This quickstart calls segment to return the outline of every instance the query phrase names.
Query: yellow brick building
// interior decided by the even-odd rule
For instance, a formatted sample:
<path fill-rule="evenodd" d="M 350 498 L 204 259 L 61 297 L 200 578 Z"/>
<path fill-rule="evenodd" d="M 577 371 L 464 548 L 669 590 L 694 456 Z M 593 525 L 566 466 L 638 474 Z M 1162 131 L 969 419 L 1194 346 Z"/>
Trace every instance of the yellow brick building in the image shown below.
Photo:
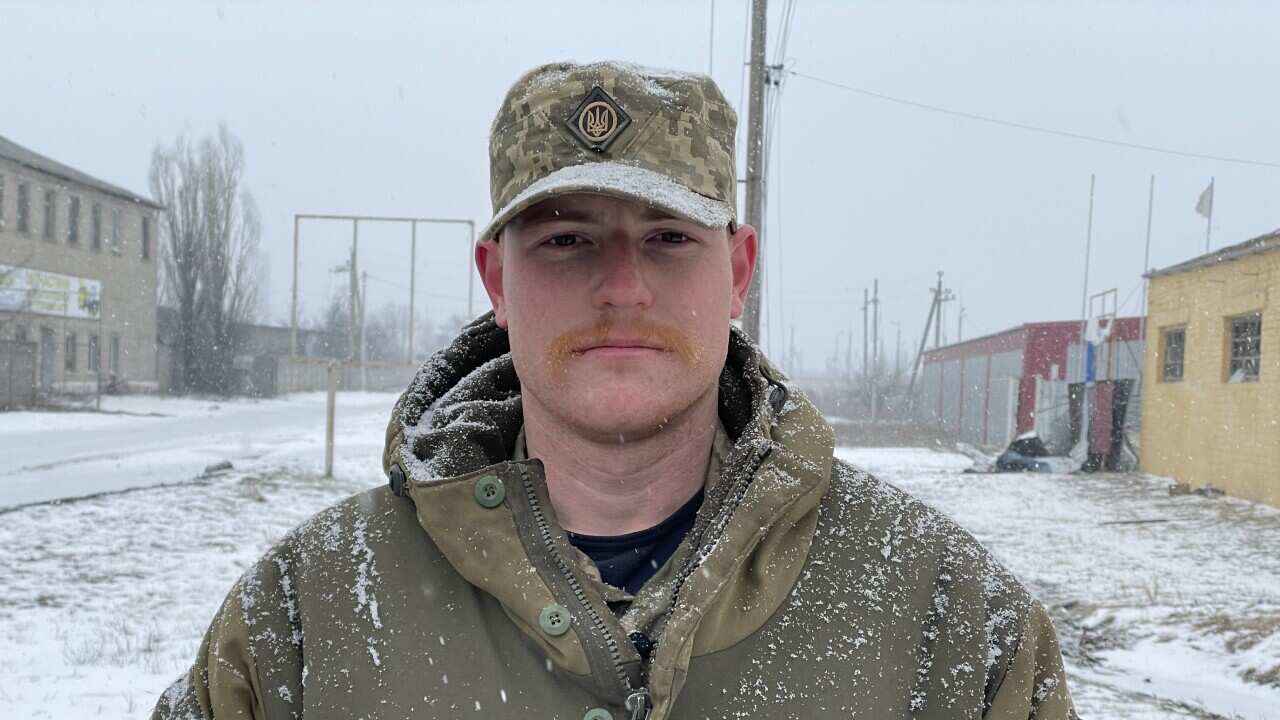
<path fill-rule="evenodd" d="M 1273 293 L 1280 301 L 1280 235 L 1277 231 L 1149 274 L 1149 302 L 1144 382 L 1141 463 L 1145 471 L 1201 487 L 1209 484 L 1236 496 L 1280 506 L 1280 305 L 1269 305 Z"/>

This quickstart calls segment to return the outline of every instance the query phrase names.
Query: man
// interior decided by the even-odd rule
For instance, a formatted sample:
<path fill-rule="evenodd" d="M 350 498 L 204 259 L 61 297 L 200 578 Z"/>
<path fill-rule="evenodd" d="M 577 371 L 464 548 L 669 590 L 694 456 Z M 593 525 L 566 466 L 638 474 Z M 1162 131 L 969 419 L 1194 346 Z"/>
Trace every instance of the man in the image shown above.
<path fill-rule="evenodd" d="M 212 623 L 192 670 L 160 699 L 155 717 L 354 718 L 534 717 L 545 718 L 1074 718 L 1054 631 L 1044 610 L 973 538 L 939 514 L 862 472 L 833 460 L 833 434 L 818 411 L 729 322 L 741 313 L 758 250 L 755 230 L 735 221 L 734 113 L 710 78 L 604 63 L 547 65 L 528 73 L 510 90 L 492 127 L 490 154 L 494 217 L 475 248 L 476 265 L 494 308 L 423 366 L 392 412 L 383 462 L 391 483 L 329 509 L 294 531 L 238 582 Z"/>

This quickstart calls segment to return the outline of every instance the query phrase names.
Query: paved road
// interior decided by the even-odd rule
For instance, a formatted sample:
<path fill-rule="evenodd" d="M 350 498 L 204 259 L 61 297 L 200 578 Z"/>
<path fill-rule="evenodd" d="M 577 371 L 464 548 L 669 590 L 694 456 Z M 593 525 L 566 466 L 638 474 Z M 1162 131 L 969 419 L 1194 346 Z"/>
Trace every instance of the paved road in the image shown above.
<path fill-rule="evenodd" d="M 217 462 L 229 461 L 235 464 L 269 462 L 275 456 L 302 453 L 323 443 L 325 395 L 312 392 L 278 400 L 226 402 L 125 398 L 116 403 L 128 410 L 117 413 L 0 413 L 0 508 L 137 488 L 189 481 Z M 386 417 L 396 396 L 383 393 L 343 393 L 338 396 L 339 430 L 349 423 L 364 424 L 372 417 Z"/>

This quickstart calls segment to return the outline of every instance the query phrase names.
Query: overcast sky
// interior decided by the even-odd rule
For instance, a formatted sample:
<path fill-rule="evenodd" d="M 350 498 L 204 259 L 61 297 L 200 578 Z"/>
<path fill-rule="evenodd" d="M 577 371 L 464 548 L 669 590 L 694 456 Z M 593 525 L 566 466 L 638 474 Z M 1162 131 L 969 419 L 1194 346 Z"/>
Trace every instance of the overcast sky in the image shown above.
<path fill-rule="evenodd" d="M 288 321 L 293 213 L 318 212 L 465 217 L 483 224 L 489 213 L 486 146 L 489 124 L 504 91 L 521 72 L 544 61 L 616 59 L 713 73 L 732 103 L 741 97 L 745 1 L 717 0 L 711 47 L 711 2 L 525 2 L 363 4 L 269 3 L 0 3 L 0 135 L 114 183 L 146 193 L 150 149 L 182 132 L 206 133 L 224 121 L 246 144 L 249 183 L 263 214 L 270 319 Z M 905 346 L 918 342 L 937 270 L 962 299 L 965 338 L 1033 321 L 1080 318 L 1090 172 L 1097 174 L 1090 289 L 1117 288 L 1124 314 L 1138 313 L 1149 177 L 1157 176 L 1150 266 L 1166 266 L 1204 252 L 1205 224 L 1193 206 L 1212 176 L 1218 183 L 1212 245 L 1220 247 L 1280 228 L 1280 170 L 1113 147 L 985 124 L 874 99 L 791 75 L 783 88 L 768 227 L 772 355 L 783 356 L 783 328 L 793 327 L 808 371 L 822 371 L 839 335 L 860 321 L 861 290 L 880 280 L 889 363 L 899 322 Z M 788 68 L 834 82 L 950 109 L 1134 143 L 1280 164 L 1280 53 L 1275 46 L 1280 4 L 1259 2 L 939 3 L 798 1 L 786 56 Z M 441 322 L 465 310 L 469 253 L 460 229 L 437 228 L 420 232 L 418 304 Z M 346 285 L 344 277 L 328 272 L 347 253 L 351 227 L 303 225 L 302 315 L 311 316 Z M 371 273 L 370 310 L 403 296 L 408 281 L 407 228 L 362 228 L 360 262 Z M 773 0 L 771 58 L 783 3 Z M 956 338 L 956 304 L 948 308 L 947 334 Z M 476 311 L 487 309 L 477 287 Z"/>

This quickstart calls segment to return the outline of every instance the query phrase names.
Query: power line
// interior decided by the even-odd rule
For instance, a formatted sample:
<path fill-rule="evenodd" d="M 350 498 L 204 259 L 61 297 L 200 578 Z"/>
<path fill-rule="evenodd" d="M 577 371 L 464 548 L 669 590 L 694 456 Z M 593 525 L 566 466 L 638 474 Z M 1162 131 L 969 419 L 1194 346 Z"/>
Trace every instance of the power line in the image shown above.
<path fill-rule="evenodd" d="M 415 295 L 459 302 L 463 302 L 467 299 L 461 296 L 442 293 L 438 293 L 422 291 L 417 291 Z M 365 275 L 367 279 L 404 291 L 409 291 L 410 288 L 398 282 L 389 280 L 366 272 Z"/>
<path fill-rule="evenodd" d="M 876 99 L 902 105 L 981 122 L 1078 140 L 1181 157 L 1271 168 L 1280 168 L 1280 163 L 1274 162 L 1186 151 L 1158 146 L 1129 142 L 1012 121 L 948 108 L 884 94 L 836 82 L 791 69 L 791 74 L 822 84 Z"/>

